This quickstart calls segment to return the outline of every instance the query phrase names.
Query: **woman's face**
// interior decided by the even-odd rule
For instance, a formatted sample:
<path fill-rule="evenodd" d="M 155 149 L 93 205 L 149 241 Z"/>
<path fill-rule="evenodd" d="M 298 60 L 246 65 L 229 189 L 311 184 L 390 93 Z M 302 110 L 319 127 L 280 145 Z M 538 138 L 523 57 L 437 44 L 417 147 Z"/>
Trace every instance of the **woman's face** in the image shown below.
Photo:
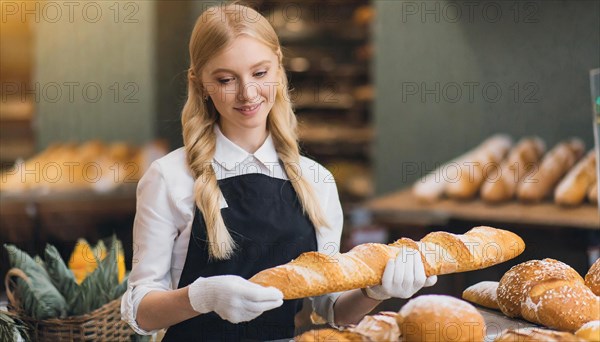
<path fill-rule="evenodd" d="M 220 125 L 223 130 L 232 133 L 238 132 L 249 129 L 265 129 L 267 116 L 273 105 L 279 80 L 279 64 L 277 55 L 267 46 L 255 39 L 247 36 L 240 36 L 233 41 L 231 45 L 210 60 L 202 70 L 202 82 L 205 92 L 211 99 L 221 116 Z"/>

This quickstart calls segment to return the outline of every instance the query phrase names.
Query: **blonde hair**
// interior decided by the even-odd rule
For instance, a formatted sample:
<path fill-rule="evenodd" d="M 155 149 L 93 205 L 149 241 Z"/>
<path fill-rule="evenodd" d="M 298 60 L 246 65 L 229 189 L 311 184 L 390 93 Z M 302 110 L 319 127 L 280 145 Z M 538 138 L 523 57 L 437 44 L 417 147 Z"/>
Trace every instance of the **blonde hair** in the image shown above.
<path fill-rule="evenodd" d="M 282 82 L 277 87 L 276 97 L 272 108 L 267 118 L 267 128 L 272 136 L 278 156 L 283 163 L 284 169 L 301 203 L 303 210 L 315 227 L 327 226 L 327 223 L 311 185 L 302 173 L 300 167 L 300 155 L 297 132 L 297 121 L 289 99 L 287 78 L 282 63 L 282 54 L 278 38 L 269 22 L 261 15 L 251 8 L 235 3 L 227 5 L 221 5 L 210 7 L 200 15 L 195 24 L 189 44 L 190 58 L 190 67 L 188 71 L 188 96 L 182 112 L 183 140 L 187 156 L 187 161 L 195 180 L 194 187 L 195 201 L 205 220 L 209 247 L 209 257 L 217 259 L 228 259 L 233 255 L 236 245 L 225 224 L 220 211 L 221 192 L 211 163 L 215 152 L 216 140 L 214 125 L 218 122 L 219 114 L 203 88 L 200 77 L 202 69 L 210 59 L 224 49 L 238 36 L 245 35 L 255 38 L 270 48 L 279 57 L 279 71 Z"/>

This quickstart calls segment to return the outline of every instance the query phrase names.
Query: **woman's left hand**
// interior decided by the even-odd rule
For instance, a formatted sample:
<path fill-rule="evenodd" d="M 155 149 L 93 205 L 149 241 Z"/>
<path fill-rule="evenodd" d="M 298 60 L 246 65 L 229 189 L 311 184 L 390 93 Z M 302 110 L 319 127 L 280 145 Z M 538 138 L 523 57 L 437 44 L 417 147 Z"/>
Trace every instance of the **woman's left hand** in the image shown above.
<path fill-rule="evenodd" d="M 382 284 L 370 287 L 365 289 L 366 295 L 372 299 L 383 300 L 393 297 L 400 298 L 409 298 L 422 288 L 434 285 L 437 281 L 437 276 L 426 277 L 425 272 L 420 253 L 412 249 L 402 248 L 395 259 L 390 259 L 387 264 L 382 277 Z"/>

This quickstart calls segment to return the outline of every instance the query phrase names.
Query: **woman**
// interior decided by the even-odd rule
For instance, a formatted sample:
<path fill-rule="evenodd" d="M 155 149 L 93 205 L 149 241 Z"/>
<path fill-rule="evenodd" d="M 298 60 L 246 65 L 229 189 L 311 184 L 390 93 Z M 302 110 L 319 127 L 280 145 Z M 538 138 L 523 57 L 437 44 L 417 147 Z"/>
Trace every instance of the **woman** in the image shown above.
<path fill-rule="evenodd" d="M 266 288 L 246 280 L 261 270 L 288 262 L 304 252 L 317 250 L 329 254 L 339 250 L 343 216 L 335 184 L 329 172 L 319 164 L 299 154 L 296 131 L 297 122 L 289 101 L 286 75 L 282 65 L 282 53 L 277 36 L 267 20 L 254 10 L 237 4 L 209 8 L 197 19 L 190 41 L 190 67 L 188 71 L 188 97 L 182 113 L 184 146 L 153 163 L 138 185 L 137 211 L 134 226 L 134 259 L 128 289 L 122 300 L 122 316 L 138 333 L 147 334 L 168 327 L 164 340 L 272 340 L 292 337 L 294 333 L 294 315 L 301 309 L 301 300 L 284 300 L 281 291 L 272 287 Z M 392 297 L 409 297 L 426 284 L 421 258 L 403 252 L 396 260 L 390 260 L 385 270 L 382 285 L 367 289 L 331 294 L 313 298 L 313 308 L 335 325 L 355 323 L 384 299 Z M 433 276 L 426 283 L 432 284 L 437 280 Z"/>

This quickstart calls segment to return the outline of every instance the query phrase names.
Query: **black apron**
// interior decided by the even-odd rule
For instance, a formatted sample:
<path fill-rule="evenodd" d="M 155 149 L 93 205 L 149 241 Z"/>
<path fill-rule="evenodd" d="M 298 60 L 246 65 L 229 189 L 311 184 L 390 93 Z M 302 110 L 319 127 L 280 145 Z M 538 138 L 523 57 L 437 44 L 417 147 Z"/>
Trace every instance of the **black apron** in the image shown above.
<path fill-rule="evenodd" d="M 223 179 L 217 182 L 229 207 L 221 209 L 223 219 L 238 247 L 231 259 L 223 261 L 209 260 L 205 222 L 198 208 L 196 208 L 186 259 L 178 287 L 182 288 L 192 283 L 199 277 L 207 277 L 221 275 L 237 275 L 247 279 L 262 270 L 286 263 L 297 257 L 304 252 L 318 250 L 314 226 L 305 214 L 290 181 L 271 177 L 261 174 L 247 174 Z M 302 299 L 295 300 L 285 300 L 282 306 L 264 313 L 252 321 L 234 324 L 222 319 L 214 312 L 203 314 L 169 327 L 163 341 L 206 341 L 273 340 L 294 337 L 294 316 L 301 309 Z"/>

